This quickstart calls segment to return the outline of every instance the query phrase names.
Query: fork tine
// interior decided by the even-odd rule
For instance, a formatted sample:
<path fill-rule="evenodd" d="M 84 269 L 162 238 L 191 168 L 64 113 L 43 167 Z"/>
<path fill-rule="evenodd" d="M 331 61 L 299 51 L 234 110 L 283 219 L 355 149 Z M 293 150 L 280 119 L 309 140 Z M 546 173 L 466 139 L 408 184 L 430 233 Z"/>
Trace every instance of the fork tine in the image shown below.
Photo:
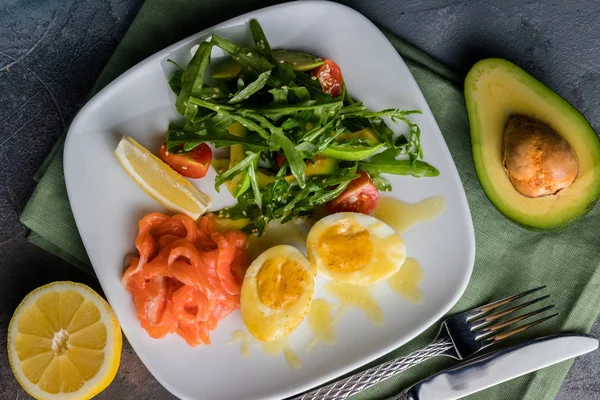
<path fill-rule="evenodd" d="M 513 335 L 524 331 L 528 329 L 544 322 L 559 315 L 560 314 L 556 313 L 549 316 L 544 317 L 524 325 L 514 329 L 489 337 L 483 338 L 483 344 L 482 348 L 484 348 L 501 341 Z"/>
<path fill-rule="evenodd" d="M 486 327 L 478 332 L 476 340 L 479 340 L 485 336 L 486 336 L 510 325 L 514 324 L 523 320 L 551 309 L 555 307 L 555 305 L 549 305 L 534 311 L 518 316 L 506 321 L 499 322 L 490 326 Z"/>
<path fill-rule="evenodd" d="M 545 285 L 540 287 L 529 290 L 519 294 L 510 296 L 505 298 L 488 304 L 483 306 L 478 307 L 470 311 L 470 315 L 467 319 L 468 322 L 479 318 L 485 314 L 501 306 L 528 295 L 543 289 L 547 287 Z"/>
<path fill-rule="evenodd" d="M 471 331 L 476 331 L 482 328 L 486 325 L 502 317 L 541 301 L 542 301 L 550 297 L 549 295 L 545 295 L 533 300 L 524 303 L 489 315 L 484 315 L 474 319 L 470 319 L 469 322 L 483 321 L 475 325 L 471 329 Z"/>

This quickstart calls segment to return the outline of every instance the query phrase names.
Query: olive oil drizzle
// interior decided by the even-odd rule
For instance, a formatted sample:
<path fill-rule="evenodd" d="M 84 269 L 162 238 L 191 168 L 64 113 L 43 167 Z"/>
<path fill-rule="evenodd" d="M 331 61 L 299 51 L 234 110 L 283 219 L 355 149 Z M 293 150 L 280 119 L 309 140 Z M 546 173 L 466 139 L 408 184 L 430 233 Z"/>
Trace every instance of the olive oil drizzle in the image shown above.
<path fill-rule="evenodd" d="M 415 304 L 421 304 L 423 301 L 423 294 L 419 286 L 424 276 L 422 268 L 415 258 L 407 258 L 400 270 L 389 279 L 388 283 L 391 289 L 403 298 Z"/>
<path fill-rule="evenodd" d="M 288 339 L 285 337 L 277 341 L 269 342 L 260 342 L 262 348 L 268 355 L 276 355 L 283 352 L 286 361 L 292 368 L 297 369 L 302 366 L 301 360 L 298 357 L 288 346 Z M 248 358 L 250 355 L 250 350 L 254 342 L 257 342 L 247 331 L 239 329 L 232 332 L 231 339 L 226 342 L 227 345 L 231 345 L 238 342 L 241 342 L 241 348 L 240 350 L 243 357 Z"/>
<path fill-rule="evenodd" d="M 332 309 L 330 304 L 324 299 L 318 298 L 319 299 L 314 299 L 310 307 L 307 317 L 309 325 L 314 334 L 314 337 L 307 347 L 306 351 L 309 351 L 313 347 L 320 342 L 324 343 L 327 345 L 334 345 L 336 341 L 334 326 L 340 316 L 339 311 L 336 317 L 332 318 Z"/>
<path fill-rule="evenodd" d="M 341 315 L 347 308 L 352 307 L 357 308 L 363 312 L 375 325 L 383 325 L 384 318 L 383 313 L 372 294 L 370 292 L 369 287 L 353 285 L 331 281 L 325 287 L 326 292 L 330 293 L 340 301 L 341 305 L 335 320 L 339 319 Z"/>
<path fill-rule="evenodd" d="M 417 203 L 409 203 L 390 197 L 384 197 L 380 198 L 379 203 L 372 215 L 392 227 L 399 234 L 406 232 L 417 224 L 432 220 L 438 217 L 445 210 L 445 199 L 441 196 L 435 196 L 423 200 Z"/>

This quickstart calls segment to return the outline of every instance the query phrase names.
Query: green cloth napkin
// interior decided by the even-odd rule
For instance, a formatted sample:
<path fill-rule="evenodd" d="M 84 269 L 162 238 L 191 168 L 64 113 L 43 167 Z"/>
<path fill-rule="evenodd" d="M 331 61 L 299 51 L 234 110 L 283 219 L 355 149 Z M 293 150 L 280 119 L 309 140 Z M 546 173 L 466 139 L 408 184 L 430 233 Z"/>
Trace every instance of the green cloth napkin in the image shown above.
<path fill-rule="evenodd" d="M 555 232 L 535 232 L 523 229 L 503 217 L 487 199 L 479 184 L 472 160 L 468 122 L 462 91 L 462 78 L 417 49 L 386 32 L 388 38 L 406 62 L 422 90 L 440 127 L 458 169 L 469 203 L 475 228 L 477 251 L 474 271 L 467 290 L 452 312 L 458 312 L 500 297 L 542 285 L 548 285 L 548 292 L 560 316 L 508 341 L 507 345 L 540 335 L 567 331 L 588 332 L 598 315 L 600 300 L 600 237 L 597 232 L 600 207 L 596 207 L 580 222 L 564 230 Z M 241 6 L 232 0 L 150 0 L 145 3 L 99 78 L 92 95 L 124 71 L 151 54 L 187 36 L 231 17 L 274 2 L 264 0 L 244 2 Z M 40 181 L 20 219 L 32 230 L 29 241 L 93 274 L 73 219 L 66 192 L 62 167 L 63 140 L 60 140 L 35 178 Z M 572 362 L 567 361 L 472 395 L 469 399 L 554 399 Z M 435 359 L 427 362 L 357 395 L 356 399 L 383 398 L 456 362 L 449 359 Z M 437 324 L 410 343 L 382 358 L 379 362 L 404 354 L 425 344 L 435 336 Z"/>

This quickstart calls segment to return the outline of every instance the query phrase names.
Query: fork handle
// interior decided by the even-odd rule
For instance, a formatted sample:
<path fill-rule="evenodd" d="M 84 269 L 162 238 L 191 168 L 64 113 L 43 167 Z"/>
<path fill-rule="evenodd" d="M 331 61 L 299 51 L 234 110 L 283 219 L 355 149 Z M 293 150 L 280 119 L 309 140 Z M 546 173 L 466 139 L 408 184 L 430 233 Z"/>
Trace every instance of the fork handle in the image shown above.
<path fill-rule="evenodd" d="M 328 385 L 321 387 L 299 396 L 293 398 L 293 400 L 337 400 L 344 399 L 370 387 L 383 380 L 404 371 L 409 368 L 441 354 L 453 347 L 452 343 L 449 338 L 441 338 L 434 341 L 422 348 L 412 352 L 405 356 L 396 358 L 385 363 L 377 365 L 364 371 L 359 372 L 350 376 L 336 381 Z"/>

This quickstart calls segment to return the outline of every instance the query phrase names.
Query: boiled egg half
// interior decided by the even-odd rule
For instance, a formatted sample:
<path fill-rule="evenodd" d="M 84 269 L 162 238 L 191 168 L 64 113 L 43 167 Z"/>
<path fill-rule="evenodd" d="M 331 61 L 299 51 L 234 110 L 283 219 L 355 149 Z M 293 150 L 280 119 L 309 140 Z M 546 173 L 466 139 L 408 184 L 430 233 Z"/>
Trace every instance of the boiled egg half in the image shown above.
<path fill-rule="evenodd" d="M 406 259 L 406 252 L 403 240 L 391 227 L 379 220 L 368 215 L 357 213 L 343 212 L 330 215 L 318 221 L 311 229 L 307 238 L 307 249 L 310 262 L 317 268 L 318 272 L 336 281 L 357 285 L 370 285 L 390 277 L 398 271 Z"/>
<path fill-rule="evenodd" d="M 241 292 L 241 313 L 242 319 L 250 334 L 255 338 L 262 341 L 275 341 L 291 333 L 304 319 L 310 306 L 314 291 L 316 270 L 310 263 L 307 258 L 294 247 L 287 245 L 279 245 L 266 250 L 253 261 L 245 275 Z"/>

